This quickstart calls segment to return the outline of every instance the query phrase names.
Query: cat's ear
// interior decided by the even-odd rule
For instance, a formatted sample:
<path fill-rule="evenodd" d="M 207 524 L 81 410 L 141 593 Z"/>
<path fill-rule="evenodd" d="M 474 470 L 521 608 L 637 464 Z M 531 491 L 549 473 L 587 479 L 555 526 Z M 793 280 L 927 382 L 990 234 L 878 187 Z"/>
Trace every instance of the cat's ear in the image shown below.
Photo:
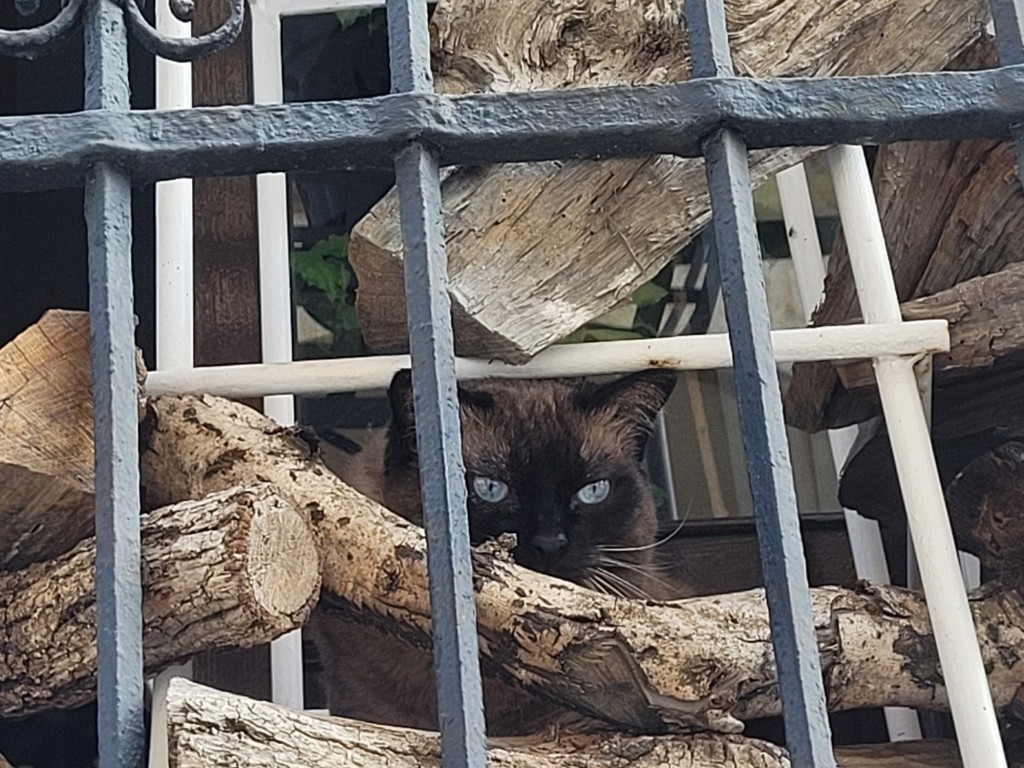
<path fill-rule="evenodd" d="M 393 376 L 388 392 L 391 415 L 388 437 L 388 453 L 393 459 L 406 460 L 416 455 L 415 419 L 411 369 L 401 369 Z"/>
<path fill-rule="evenodd" d="M 411 459 L 416 457 L 415 417 L 411 369 L 400 369 L 393 377 L 388 393 L 392 417 L 388 440 L 391 446 L 392 456 L 397 459 Z M 483 411 L 494 407 L 494 399 L 489 393 L 475 389 L 472 385 L 466 386 L 459 385 L 457 391 L 461 408 L 473 408 Z"/>
<path fill-rule="evenodd" d="M 667 401 L 677 383 L 675 371 L 660 369 L 651 369 L 631 374 L 585 392 L 584 406 L 591 409 L 609 409 L 630 424 L 634 444 L 633 448 L 636 455 L 640 456 L 653 429 L 657 415 Z"/>

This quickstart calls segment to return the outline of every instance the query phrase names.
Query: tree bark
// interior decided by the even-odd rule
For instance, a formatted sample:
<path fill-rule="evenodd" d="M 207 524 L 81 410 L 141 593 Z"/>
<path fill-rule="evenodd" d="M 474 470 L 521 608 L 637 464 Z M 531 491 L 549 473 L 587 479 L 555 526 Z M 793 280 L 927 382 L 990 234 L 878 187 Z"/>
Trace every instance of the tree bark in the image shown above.
<path fill-rule="evenodd" d="M 743 729 L 740 720 L 780 714 L 780 704 L 766 608 L 762 590 L 666 603 L 618 600 L 513 565 L 495 545 L 476 551 L 475 576 L 481 652 L 509 678 L 575 710 L 627 730 L 655 733 L 680 726 L 735 732 Z M 282 490 L 316 527 L 322 561 L 324 585 L 352 613 L 420 646 L 429 642 L 430 619 L 423 531 L 355 492 L 310 457 L 309 447 L 288 430 L 239 405 L 213 397 L 161 398 L 148 400 L 147 444 L 143 454 L 143 473 L 148 489 L 163 501 L 206 493 L 261 477 Z M 866 587 L 857 591 L 835 588 L 813 589 L 812 600 L 830 705 L 835 710 L 892 705 L 945 708 L 946 697 L 924 601 L 914 593 L 891 587 Z M 997 707 L 1010 701 L 1024 680 L 1024 603 L 1016 591 L 981 596 L 971 603 Z"/>
<path fill-rule="evenodd" d="M 319 595 L 319 564 L 313 538 L 302 516 L 266 486 L 233 489 L 196 501 L 185 501 L 142 516 L 144 655 L 147 673 L 154 673 L 174 662 L 211 648 L 262 643 L 302 625 Z M 96 641 L 95 542 L 91 537 L 53 561 L 33 564 L 18 572 L 0 574 L 0 680 L 0 716 L 23 715 L 45 709 L 74 707 L 95 696 Z"/>
<path fill-rule="evenodd" d="M 521 362 L 608 310 L 654 276 L 710 219 L 703 162 L 657 155 L 639 159 L 498 165 L 454 170 L 442 183 L 451 293 L 457 350 L 462 354 Z M 626 3 L 609 0 L 564 4 L 535 0 L 511 4 L 501 0 L 441 0 L 430 22 L 436 87 L 442 93 L 499 92 L 680 81 L 689 77 L 689 57 L 679 1 L 666 0 Z M 982 32 L 988 12 L 982 0 L 938 4 L 930 0 L 827 0 L 748 0 L 726 4 L 737 73 L 748 76 L 851 75 L 940 70 Z M 362 331 L 370 347 L 394 352 L 406 345 L 401 244 L 396 193 L 392 190 L 353 230 L 349 256 L 360 283 L 357 304 Z M 756 183 L 818 150 L 804 149 L 751 153 L 751 175 Z"/>
<path fill-rule="evenodd" d="M 210 689 L 179 678 L 172 680 L 167 696 L 170 768 L 210 768 L 240 765 L 286 765 L 292 768 L 371 765 L 385 760 L 389 768 L 416 768 L 440 765 L 439 740 L 435 733 L 374 725 L 348 719 L 313 717 L 272 704 Z M 528 765 L 532 768 L 648 768 L 670 765 L 682 768 L 789 768 L 790 762 L 784 749 L 770 743 L 740 737 L 702 734 L 687 736 L 634 736 L 613 734 L 547 734 L 544 738 L 490 739 L 487 765 L 498 768 Z M 837 748 L 837 764 L 842 768 L 960 768 L 955 742 L 931 741 Z"/>
<path fill-rule="evenodd" d="M 0 350 L 0 568 L 13 569 L 65 552 L 93 531 L 93 417 L 92 413 L 88 313 L 53 310 Z"/>
<path fill-rule="evenodd" d="M 1010 264 L 996 273 L 968 280 L 936 294 L 912 300 L 901 305 L 904 320 L 945 319 L 949 322 L 950 352 L 933 356 L 934 372 L 968 374 L 969 369 L 989 367 L 999 360 L 1016 353 L 1024 352 L 1024 263 Z M 837 368 L 840 379 L 847 390 L 867 389 L 876 386 L 871 363 L 865 361 L 842 365 Z"/>
<path fill-rule="evenodd" d="M 946 490 L 946 499 L 958 546 L 979 556 L 987 576 L 1018 588 L 1024 588 L 1024 515 L 1019 513 L 1024 507 L 1024 441 L 1009 441 L 996 448 L 981 454 L 968 463 L 957 475 Z"/>

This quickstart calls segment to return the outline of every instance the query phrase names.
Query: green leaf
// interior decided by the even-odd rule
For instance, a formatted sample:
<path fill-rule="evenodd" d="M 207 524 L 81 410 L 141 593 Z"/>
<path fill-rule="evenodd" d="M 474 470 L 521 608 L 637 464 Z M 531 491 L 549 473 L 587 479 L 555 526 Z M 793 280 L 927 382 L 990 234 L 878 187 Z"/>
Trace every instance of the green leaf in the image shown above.
<path fill-rule="evenodd" d="M 341 236 L 334 235 L 317 243 L 307 251 L 297 251 L 292 254 L 292 266 L 296 274 L 307 284 L 324 292 L 332 302 L 344 302 L 349 287 L 352 281 L 352 274 L 346 258 L 347 254 L 348 239 Z"/>

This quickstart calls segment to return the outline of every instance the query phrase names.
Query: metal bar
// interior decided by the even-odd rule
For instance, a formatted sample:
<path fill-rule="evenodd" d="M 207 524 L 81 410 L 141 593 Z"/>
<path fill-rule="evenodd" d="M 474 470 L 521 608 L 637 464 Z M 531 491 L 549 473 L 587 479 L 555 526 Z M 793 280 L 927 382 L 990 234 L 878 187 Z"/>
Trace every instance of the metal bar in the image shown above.
<path fill-rule="evenodd" d="M 143 701 L 142 610 L 140 563 L 138 443 L 131 249 L 131 189 L 129 175 L 111 164 L 100 162 L 86 173 L 85 212 L 88 230 L 92 379 L 93 383 L 95 451 L 99 768 L 128 768 L 141 765 L 146 751 Z M 113 0 L 90 0 L 85 14 L 85 108 L 89 110 L 128 110 L 129 102 L 126 31 L 122 8 Z"/>
<path fill-rule="evenodd" d="M 464 468 L 455 372 L 455 362 L 438 162 L 434 154 L 420 143 L 411 142 L 396 155 L 395 165 L 404 253 L 405 288 L 421 486 L 426 536 L 434 659 L 443 768 L 483 768 L 486 761 L 484 709 L 479 662 Z M 389 0 L 387 7 L 392 90 L 425 93 L 432 91 L 426 0 Z"/>
<path fill-rule="evenodd" d="M 1020 0 L 990 0 L 991 15 L 995 26 L 997 48 L 1001 64 L 1005 66 L 1024 64 L 1024 2 Z"/>
<path fill-rule="evenodd" d="M 252 364 L 202 367 L 184 371 L 171 369 L 148 372 L 145 387 L 149 396 L 204 393 L 236 398 L 250 398 L 278 394 L 317 394 L 385 389 L 396 371 L 411 366 L 407 354 L 269 364 Z M 456 358 L 456 375 L 459 380 L 489 377 L 524 378 L 568 377 L 630 372 L 648 369 L 652 364 L 681 371 L 727 368 L 732 366 L 731 348 L 727 334 L 703 334 L 655 339 L 591 342 L 584 345 L 556 345 L 540 353 L 526 364 L 514 365 L 486 359 Z M 875 324 L 775 330 L 771 335 L 776 362 L 858 359 L 887 355 L 913 355 L 949 351 L 949 336 L 945 320 L 920 320 L 899 324 Z"/>
<path fill-rule="evenodd" d="M 778 666 L 787 746 L 794 766 L 801 768 L 827 768 L 835 765 L 815 632 L 778 376 L 772 347 L 768 309 L 755 222 L 745 144 L 736 132 L 722 128 L 705 142 L 706 170 L 713 211 L 723 298 L 733 347 L 734 377 L 764 574 L 774 650 Z M 694 59 L 694 76 L 719 77 L 732 75 L 722 0 L 686 0 L 685 11 Z"/>
<path fill-rule="evenodd" d="M 1003 66 L 1024 64 L 1024 0 L 990 0 L 991 13 L 996 33 L 996 43 L 1000 61 Z M 1011 132 L 1015 143 L 1018 160 L 1018 176 L 1024 184 L 1024 130 L 1016 125 Z"/>
<path fill-rule="evenodd" d="M 918 558 L 920 571 L 965 768 L 997 768 L 1007 765 L 984 666 L 962 579 L 947 511 L 911 358 L 876 357 L 875 371 L 910 528 Z M 859 302 L 866 321 L 899 324 L 902 318 L 876 205 L 862 152 L 854 147 L 837 147 L 828 154 L 843 225 L 860 235 L 847 241 Z"/>
<path fill-rule="evenodd" d="M 367 100 L 279 105 L 238 106 L 109 114 L 72 114 L 0 117 L 0 192 L 80 185 L 90 164 L 102 160 L 130 167 L 137 182 L 194 175 L 211 176 L 300 169 L 315 152 L 319 168 L 386 167 L 408 141 L 418 141 L 435 152 L 441 165 L 531 161 L 588 157 L 638 157 L 660 152 L 693 157 L 701 156 L 701 139 L 724 124 L 749 138 L 748 148 L 990 137 L 1010 138 L 1012 126 L 1024 123 L 1024 65 L 997 70 L 856 78 L 778 79 L 715 78 L 667 85 L 449 97 L 425 93 L 403 93 Z M 842 104 L 842 115 L 836 115 L 834 104 Z"/>

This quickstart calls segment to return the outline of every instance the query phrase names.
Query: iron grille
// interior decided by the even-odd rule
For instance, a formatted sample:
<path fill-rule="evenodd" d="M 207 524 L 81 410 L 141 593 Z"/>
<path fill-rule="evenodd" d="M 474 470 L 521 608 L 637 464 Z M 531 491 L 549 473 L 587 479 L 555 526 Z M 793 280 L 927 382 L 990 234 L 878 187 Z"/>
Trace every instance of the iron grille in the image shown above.
<path fill-rule="evenodd" d="M 441 165 L 670 154 L 705 157 L 742 420 L 780 676 L 789 748 L 796 766 L 833 766 L 829 733 L 754 224 L 746 155 L 748 148 L 986 137 L 1024 139 L 1024 44 L 1022 0 L 991 0 L 1004 67 L 983 72 L 812 79 L 746 79 L 733 76 L 721 0 L 684 0 L 695 79 L 669 85 L 454 97 L 433 94 L 425 0 L 388 0 L 393 95 L 363 101 L 167 111 L 131 111 L 128 104 L 127 35 L 130 30 L 154 55 L 185 62 L 229 45 L 241 29 L 245 3 L 233 0 L 229 19 L 213 33 L 187 40 L 166 39 L 145 21 L 136 0 L 68 0 L 54 21 L 32 31 L 0 31 L 0 53 L 30 58 L 50 52 L 83 25 L 86 44 L 85 111 L 75 114 L 0 118 L 0 191 L 85 186 L 89 244 L 93 379 L 95 392 L 100 739 L 102 768 L 140 765 L 144 751 L 137 433 L 130 252 L 131 185 L 160 179 L 295 170 L 309 165 L 343 167 L 395 162 L 400 198 L 411 348 L 425 506 L 444 766 L 484 766 L 485 746 L 475 625 L 438 172 Z M 988 744 L 964 751 L 966 766 L 997 765 L 998 733 L 960 733 L 961 740 Z M 172 0 L 174 15 L 186 17 L 185 3 Z"/>

